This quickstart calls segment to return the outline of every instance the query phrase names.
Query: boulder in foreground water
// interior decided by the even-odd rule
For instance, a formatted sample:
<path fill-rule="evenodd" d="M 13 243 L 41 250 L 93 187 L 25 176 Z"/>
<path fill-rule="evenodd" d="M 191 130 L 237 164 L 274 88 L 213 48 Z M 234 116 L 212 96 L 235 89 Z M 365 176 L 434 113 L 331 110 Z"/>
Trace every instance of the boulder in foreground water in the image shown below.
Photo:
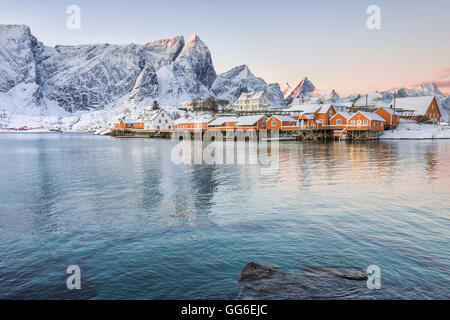
<path fill-rule="evenodd" d="M 265 279 L 272 278 L 278 271 L 276 267 L 264 265 L 253 262 L 247 264 L 244 268 L 241 273 L 240 282 L 244 281 L 248 281 Z"/>

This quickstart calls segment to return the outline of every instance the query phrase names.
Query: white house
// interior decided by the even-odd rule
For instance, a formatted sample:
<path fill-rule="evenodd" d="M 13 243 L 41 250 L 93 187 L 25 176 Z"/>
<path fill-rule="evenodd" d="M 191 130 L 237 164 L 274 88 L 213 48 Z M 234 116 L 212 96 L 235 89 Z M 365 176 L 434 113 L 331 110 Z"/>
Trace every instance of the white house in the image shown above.
<path fill-rule="evenodd" d="M 267 94 L 263 91 L 258 92 L 248 93 L 242 93 L 238 100 L 238 104 L 236 107 L 236 111 L 263 111 L 268 110 L 269 106 L 269 100 Z"/>
<path fill-rule="evenodd" d="M 173 129 L 174 122 L 173 120 L 167 112 L 163 109 L 158 109 L 160 110 L 156 110 L 146 111 L 144 114 L 144 129 L 147 130 L 168 130 Z"/>

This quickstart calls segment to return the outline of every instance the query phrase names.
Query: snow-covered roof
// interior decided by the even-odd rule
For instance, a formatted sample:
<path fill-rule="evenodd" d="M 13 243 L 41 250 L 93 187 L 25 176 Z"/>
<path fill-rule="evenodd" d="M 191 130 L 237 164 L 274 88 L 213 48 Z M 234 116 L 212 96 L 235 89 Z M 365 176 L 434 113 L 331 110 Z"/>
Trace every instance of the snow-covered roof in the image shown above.
<path fill-rule="evenodd" d="M 367 112 L 359 111 L 356 113 L 352 114 L 351 118 L 352 118 L 359 113 L 363 114 L 364 116 L 373 121 L 380 121 L 385 122 L 385 121 L 382 117 L 377 114 L 373 112 Z"/>
<path fill-rule="evenodd" d="M 212 117 L 200 116 L 196 116 L 198 117 L 188 118 L 180 118 L 174 121 L 174 124 L 190 124 L 203 123 L 207 123 L 211 121 L 212 119 Z"/>
<path fill-rule="evenodd" d="M 122 121 L 126 124 L 133 124 L 137 121 L 134 119 L 125 119 Z"/>
<path fill-rule="evenodd" d="M 294 112 L 299 111 L 297 112 L 302 112 L 303 110 L 302 105 L 293 105 L 287 109 L 285 110 L 287 111 Z"/>
<path fill-rule="evenodd" d="M 353 113 L 343 111 L 341 112 L 336 113 L 333 117 L 329 118 L 331 119 L 335 117 L 340 114 L 341 115 L 345 118 L 348 119 L 350 118 L 355 114 Z"/>
<path fill-rule="evenodd" d="M 208 124 L 211 126 L 220 126 L 227 122 L 236 122 L 240 120 L 236 117 L 219 117 L 210 123 Z"/>
<path fill-rule="evenodd" d="M 348 101 L 347 102 L 343 101 L 345 102 L 338 102 L 333 104 L 334 109 L 335 108 L 338 107 L 352 107 L 353 105 L 353 103 Z"/>
<path fill-rule="evenodd" d="M 410 110 L 414 110 L 416 115 L 424 115 L 435 97 L 433 96 L 424 96 L 420 97 L 413 97 L 401 98 L 397 98 L 395 102 L 395 107 Z M 394 105 L 394 101 L 392 101 L 391 103 L 392 107 Z"/>
<path fill-rule="evenodd" d="M 297 120 L 289 116 L 279 115 L 275 115 L 272 117 L 274 117 L 283 122 L 294 122 Z"/>
<path fill-rule="evenodd" d="M 238 119 L 239 121 L 235 124 L 238 126 L 247 126 L 256 124 L 260 119 L 264 117 L 264 115 L 255 115 L 251 116 L 247 116 L 239 117 Z"/>
<path fill-rule="evenodd" d="M 157 116 L 162 110 L 152 110 L 150 111 L 146 111 L 145 114 L 146 118 L 148 118 L 150 120 L 154 120 Z"/>
<path fill-rule="evenodd" d="M 328 110 L 332 105 L 330 104 L 302 104 L 300 105 L 294 105 L 286 110 L 289 111 L 303 111 L 303 113 L 308 114 L 312 114 L 318 112 L 326 113 Z"/>
<path fill-rule="evenodd" d="M 243 100 L 254 99 L 258 99 L 262 97 L 265 93 L 264 91 L 258 91 L 260 92 L 243 93 L 241 95 L 238 100 L 238 101 Z"/>
<path fill-rule="evenodd" d="M 188 123 L 189 121 L 188 119 L 184 118 L 178 118 L 180 119 L 176 119 L 174 122 L 175 125 L 184 123 Z"/>
<path fill-rule="evenodd" d="M 207 123 L 211 121 L 212 119 L 212 117 L 196 117 L 192 119 L 191 119 L 189 123 Z"/>

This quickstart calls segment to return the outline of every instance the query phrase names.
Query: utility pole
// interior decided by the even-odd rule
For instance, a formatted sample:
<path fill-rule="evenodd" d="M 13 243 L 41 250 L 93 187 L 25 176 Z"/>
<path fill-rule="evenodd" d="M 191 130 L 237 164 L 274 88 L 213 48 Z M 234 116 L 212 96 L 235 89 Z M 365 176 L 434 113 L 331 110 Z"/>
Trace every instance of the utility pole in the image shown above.
<path fill-rule="evenodd" d="M 393 123 L 395 118 L 396 104 L 396 100 L 397 90 L 394 90 L 394 96 L 393 111 L 393 115 L 391 115 L 391 120 L 392 132 L 394 132 L 394 123 Z"/>

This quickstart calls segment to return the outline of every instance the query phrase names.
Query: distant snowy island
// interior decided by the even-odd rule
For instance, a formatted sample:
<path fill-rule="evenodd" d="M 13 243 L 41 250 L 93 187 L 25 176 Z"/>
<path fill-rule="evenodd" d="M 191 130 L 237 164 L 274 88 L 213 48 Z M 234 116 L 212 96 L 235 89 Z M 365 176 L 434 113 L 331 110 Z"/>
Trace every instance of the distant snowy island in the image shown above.
<path fill-rule="evenodd" d="M 355 94 L 347 97 L 340 97 L 336 91 L 325 93 L 316 88 L 308 78 L 304 77 L 297 86 L 293 87 L 286 83 L 281 86 L 276 83 L 269 84 L 252 73 L 246 65 L 241 65 L 221 74 L 216 73 L 208 47 L 194 34 L 186 43 L 182 36 L 139 44 L 117 45 L 106 44 L 50 47 L 44 45 L 33 36 L 28 25 L 0 25 L 0 130 L 23 128 L 33 128 L 37 131 L 59 130 L 64 131 L 101 132 L 125 117 L 136 118 L 155 101 L 170 114 L 177 116 L 181 112 L 177 109 L 181 103 L 197 98 L 213 97 L 229 101 L 232 106 L 243 92 L 266 91 L 271 108 L 286 108 L 294 99 L 305 98 L 311 103 L 331 102 L 338 105 L 352 103 L 367 99 L 368 103 L 389 103 L 393 97 L 393 89 L 380 92 L 373 92 L 368 95 Z M 435 83 L 425 83 L 415 88 L 396 88 L 397 97 L 435 96 L 444 113 L 443 118 L 448 119 L 450 99 L 440 91 Z M 406 127 L 405 131 L 415 131 L 411 127 Z M 432 136 L 441 137 L 437 133 Z"/>

